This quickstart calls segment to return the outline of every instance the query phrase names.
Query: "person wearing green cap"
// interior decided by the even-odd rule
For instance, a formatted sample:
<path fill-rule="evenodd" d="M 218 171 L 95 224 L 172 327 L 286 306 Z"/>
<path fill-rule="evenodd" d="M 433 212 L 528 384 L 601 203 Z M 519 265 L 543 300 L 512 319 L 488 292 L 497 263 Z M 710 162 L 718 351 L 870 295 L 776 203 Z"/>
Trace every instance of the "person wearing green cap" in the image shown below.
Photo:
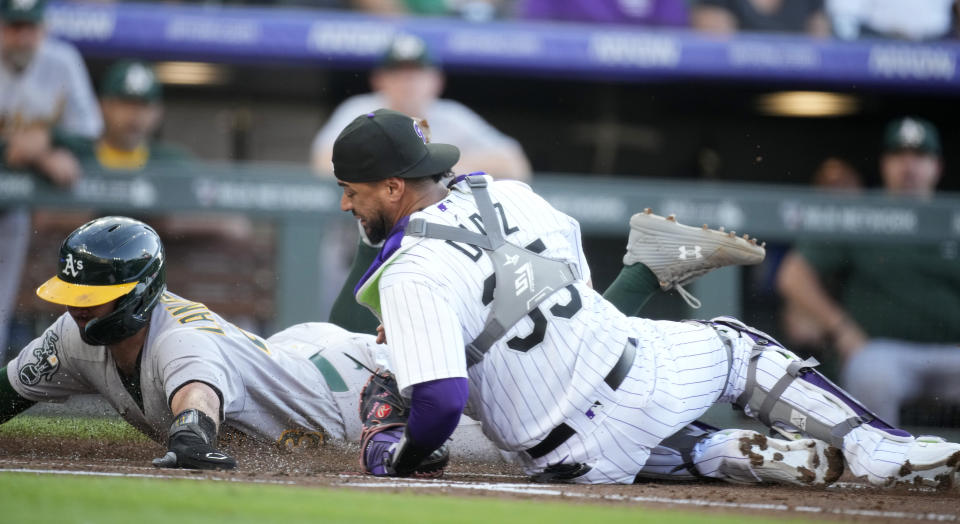
<path fill-rule="evenodd" d="M 62 141 L 77 157 L 87 172 L 103 171 L 132 174 L 147 171 L 152 174 L 189 167 L 192 157 L 188 151 L 177 145 L 153 139 L 163 119 L 163 87 L 149 63 L 136 60 L 123 60 L 112 65 L 103 76 L 100 87 L 100 105 L 105 123 L 103 135 L 95 139 L 78 137 Z M 167 215 L 149 217 L 150 223 L 166 236 L 182 240 L 197 236 L 216 237 L 224 241 L 241 243 L 249 241 L 253 229 L 250 220 L 240 215 L 189 213 L 172 213 Z"/>
<path fill-rule="evenodd" d="M 777 277 L 778 287 L 785 298 L 803 307 L 829 335 L 833 346 L 843 361 L 842 377 L 849 391 L 868 405 L 876 407 L 878 416 L 893 424 L 898 423 L 901 405 L 911 399 L 931 395 L 951 399 L 960 398 L 960 354 L 956 345 L 960 340 L 960 324 L 956 320 L 956 312 L 960 310 L 960 256 L 956 240 L 947 240 L 938 244 L 918 244 L 907 248 L 900 244 L 855 242 L 847 243 L 799 242 L 784 260 Z M 896 197 L 925 199 L 932 196 L 942 173 L 941 144 L 936 128 L 928 121 L 914 116 L 891 121 L 885 130 L 880 169 L 883 186 L 888 193 Z M 824 289 L 823 281 L 839 277 L 842 283 L 839 299 L 835 299 Z"/>
<path fill-rule="evenodd" d="M 43 23 L 45 0 L 0 0 L 0 170 L 31 171 L 60 187 L 70 186 L 80 178 L 81 171 L 75 157 L 67 150 L 56 145 L 62 137 L 97 137 L 101 132 L 103 125 L 89 77 L 80 55 L 72 45 L 46 36 Z M 31 218 L 26 205 L 0 209 L 0 239 L 7 255 L 0 257 L 0 357 L 7 348 L 8 321 L 19 285 L 31 231 Z"/>
<path fill-rule="evenodd" d="M 182 165 L 188 158 L 188 153 L 176 146 L 153 140 L 153 136 L 160 125 L 163 113 L 162 100 L 162 87 L 153 70 L 148 64 L 138 61 L 122 61 L 113 65 L 104 76 L 101 87 L 100 104 L 104 117 L 105 125 L 104 134 L 95 140 L 85 139 L 73 140 L 67 144 L 85 166 L 107 170 L 138 171 L 149 167 Z"/>

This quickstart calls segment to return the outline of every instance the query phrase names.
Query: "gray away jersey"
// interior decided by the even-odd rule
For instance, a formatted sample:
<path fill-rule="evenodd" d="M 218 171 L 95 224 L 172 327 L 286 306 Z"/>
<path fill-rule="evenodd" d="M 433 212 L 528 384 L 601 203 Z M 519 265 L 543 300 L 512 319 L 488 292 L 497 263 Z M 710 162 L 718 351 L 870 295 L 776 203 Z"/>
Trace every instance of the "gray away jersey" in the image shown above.
<path fill-rule="evenodd" d="M 151 315 L 148 335 L 141 358 L 141 388 L 144 408 L 142 412 L 122 383 L 112 356 L 103 346 L 89 346 L 82 341 L 75 321 L 66 312 L 37 339 L 30 343 L 8 367 L 9 380 L 19 395 L 34 401 L 62 401 L 74 394 L 100 393 L 132 425 L 156 441 L 164 443 L 173 417 L 168 402 L 178 389 L 188 382 L 199 381 L 214 387 L 222 394 L 224 424 L 258 440 L 279 443 L 286 446 L 306 444 L 322 439 L 321 431 L 334 439 L 356 438 L 356 425 L 342 419 L 334 391 L 308 357 L 348 346 L 358 346 L 350 338 L 355 336 L 329 324 L 300 324 L 265 340 L 234 326 L 202 305 L 166 292 Z M 340 394 L 356 396 L 356 385 L 348 383 L 344 389 Z M 372 337 L 361 342 L 372 345 Z"/>
<path fill-rule="evenodd" d="M 501 449 L 513 451 L 526 449 L 538 443 L 562 421 L 579 431 L 600 423 L 606 415 L 603 411 L 613 393 L 603 380 L 621 355 L 629 337 L 637 336 L 638 326 L 586 284 L 590 276 L 581 244 L 579 223 L 551 206 L 521 182 L 487 180 L 506 241 L 577 266 L 583 279 L 553 295 L 511 329 L 488 352 L 482 362 L 467 370 L 463 347 L 480 333 L 490 312 L 492 294 L 483 292 L 494 271 L 490 259 L 479 248 L 443 240 L 405 237 L 397 254 L 387 261 L 379 283 L 380 308 L 399 384 L 405 393 L 413 384 L 450 377 L 468 377 L 471 390 L 466 413 L 482 421 L 485 434 Z M 479 232 L 480 217 L 466 181 L 459 182 L 445 199 L 411 216 Z M 519 288 L 537 276 L 518 267 L 514 281 L 495 284 Z"/>

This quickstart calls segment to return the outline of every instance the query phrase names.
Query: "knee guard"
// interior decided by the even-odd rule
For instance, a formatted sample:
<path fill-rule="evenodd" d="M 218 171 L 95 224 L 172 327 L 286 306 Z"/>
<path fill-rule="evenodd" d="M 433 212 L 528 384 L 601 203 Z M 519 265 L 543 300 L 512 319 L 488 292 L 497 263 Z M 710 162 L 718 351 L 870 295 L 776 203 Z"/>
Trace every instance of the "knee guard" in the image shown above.
<path fill-rule="evenodd" d="M 825 441 L 842 449 L 844 436 L 857 427 L 867 424 L 894 437 L 911 438 L 911 434 L 888 425 L 860 403 L 813 368 L 820 364 L 813 358 L 802 360 L 770 336 L 747 326 L 738 320 L 728 317 L 718 317 L 710 321 L 722 338 L 731 339 L 731 330 L 739 336 L 748 340 L 751 346 L 743 389 L 732 404 L 789 438 L 798 438 L 802 435 Z M 762 358 L 770 361 L 764 372 L 779 376 L 772 385 L 758 383 L 757 370 Z M 791 385 L 796 385 L 802 393 L 784 396 Z M 730 341 L 729 348 L 735 344 Z"/>

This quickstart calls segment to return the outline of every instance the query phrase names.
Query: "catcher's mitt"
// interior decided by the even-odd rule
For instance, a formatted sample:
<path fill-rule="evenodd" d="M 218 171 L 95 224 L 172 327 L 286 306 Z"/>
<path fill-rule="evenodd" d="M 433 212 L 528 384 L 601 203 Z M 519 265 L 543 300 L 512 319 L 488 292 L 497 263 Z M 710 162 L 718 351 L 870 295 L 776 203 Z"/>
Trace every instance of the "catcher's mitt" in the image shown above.
<path fill-rule="evenodd" d="M 411 475 L 423 477 L 440 477 L 450 458 L 445 445 L 418 461 L 412 471 L 397 471 L 394 467 L 397 455 L 403 451 L 401 443 L 409 414 L 409 404 L 400 394 L 396 378 L 388 371 L 373 373 L 361 392 L 359 413 L 363 426 L 361 437 L 360 466 L 367 473 L 378 475 Z"/>
<path fill-rule="evenodd" d="M 393 374 L 388 371 L 373 372 L 362 390 L 359 408 L 359 413 L 363 426 L 363 434 L 379 432 L 391 428 L 405 425 L 409 416 L 409 406 L 407 400 L 400 395 L 398 384 Z"/>

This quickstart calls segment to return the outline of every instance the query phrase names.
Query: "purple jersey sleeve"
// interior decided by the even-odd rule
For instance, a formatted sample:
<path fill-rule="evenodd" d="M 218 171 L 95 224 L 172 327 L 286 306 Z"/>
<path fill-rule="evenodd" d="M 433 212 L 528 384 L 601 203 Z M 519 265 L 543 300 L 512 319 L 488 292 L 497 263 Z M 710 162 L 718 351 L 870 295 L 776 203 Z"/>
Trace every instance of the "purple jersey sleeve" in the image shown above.
<path fill-rule="evenodd" d="M 468 398 L 468 382 L 466 378 L 457 377 L 435 380 L 414 385 L 412 391 L 410 414 L 407 429 L 410 438 L 422 447 L 436 449 L 446 441 L 456 428 Z"/>

